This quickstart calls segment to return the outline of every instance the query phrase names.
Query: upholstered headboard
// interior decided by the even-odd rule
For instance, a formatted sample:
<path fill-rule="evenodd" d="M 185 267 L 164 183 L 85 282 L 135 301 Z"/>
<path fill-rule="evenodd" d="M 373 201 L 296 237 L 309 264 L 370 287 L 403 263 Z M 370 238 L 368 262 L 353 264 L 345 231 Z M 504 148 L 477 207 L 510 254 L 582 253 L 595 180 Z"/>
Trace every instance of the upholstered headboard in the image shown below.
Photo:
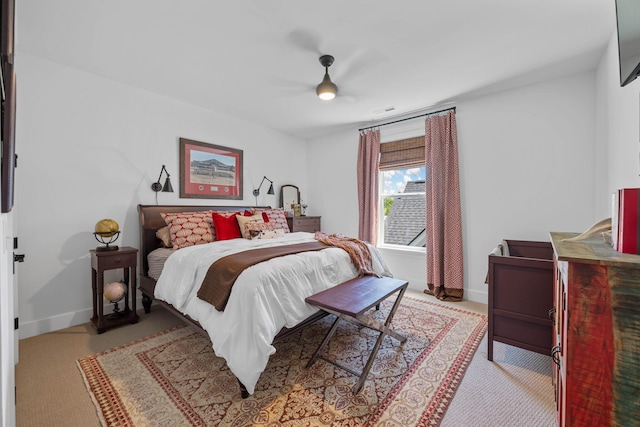
<path fill-rule="evenodd" d="M 204 206 L 182 205 L 138 205 L 140 236 L 140 247 L 141 263 L 142 269 L 140 270 L 141 276 L 147 276 L 148 264 L 147 255 L 152 251 L 160 247 L 162 242 L 156 236 L 157 230 L 167 225 L 161 215 L 163 213 L 193 212 L 210 210 L 223 211 L 240 211 L 249 210 L 257 207 L 235 206 Z M 264 209 L 269 207 L 258 207 L 257 208 Z"/>

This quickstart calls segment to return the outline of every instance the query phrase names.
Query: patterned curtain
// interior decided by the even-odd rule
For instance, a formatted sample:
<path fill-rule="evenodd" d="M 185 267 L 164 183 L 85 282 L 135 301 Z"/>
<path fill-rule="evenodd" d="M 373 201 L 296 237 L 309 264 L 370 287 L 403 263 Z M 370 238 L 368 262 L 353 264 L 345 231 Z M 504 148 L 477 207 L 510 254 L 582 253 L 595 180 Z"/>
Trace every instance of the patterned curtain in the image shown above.
<path fill-rule="evenodd" d="M 462 300 L 464 283 L 463 274 L 463 256 L 460 193 L 458 163 L 458 145 L 455 112 L 452 111 L 445 115 L 427 117 L 425 125 L 425 151 L 427 172 L 426 181 L 426 189 L 427 217 L 426 221 L 427 243 L 427 276 L 428 288 L 425 293 L 432 294 L 441 300 L 456 301 Z"/>
<path fill-rule="evenodd" d="M 374 129 L 360 134 L 359 142 L 357 172 L 358 188 L 359 218 L 359 230 L 358 239 L 369 242 L 374 245 L 377 243 L 378 211 L 378 169 L 380 150 L 380 133 L 379 129 Z"/>

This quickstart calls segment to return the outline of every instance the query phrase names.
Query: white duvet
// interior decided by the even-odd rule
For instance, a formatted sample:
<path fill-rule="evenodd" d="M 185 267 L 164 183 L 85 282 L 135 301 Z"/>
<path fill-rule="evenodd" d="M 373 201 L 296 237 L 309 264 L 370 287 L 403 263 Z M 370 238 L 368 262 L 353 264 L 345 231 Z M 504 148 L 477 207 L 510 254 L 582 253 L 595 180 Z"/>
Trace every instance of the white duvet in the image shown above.
<path fill-rule="evenodd" d="M 287 234 L 281 238 L 259 240 L 235 239 L 182 248 L 168 257 L 155 289 L 155 297 L 169 303 L 201 324 L 210 336 L 216 355 L 224 358 L 230 369 L 252 395 L 260 374 L 264 371 L 270 355 L 275 352 L 272 342 L 277 333 L 284 327 L 294 327 L 319 309 L 304 303 L 306 297 L 356 277 L 357 271 L 344 250 L 333 247 L 319 251 L 301 253 L 272 259 L 248 268 L 240 275 L 235 283 L 224 311 L 219 313 L 212 305 L 197 298 L 196 294 L 212 262 L 223 256 L 233 253 L 255 248 L 314 241 L 313 233 L 298 232 Z M 369 245 L 372 254 L 374 270 L 381 275 L 392 276 L 376 248 Z"/>

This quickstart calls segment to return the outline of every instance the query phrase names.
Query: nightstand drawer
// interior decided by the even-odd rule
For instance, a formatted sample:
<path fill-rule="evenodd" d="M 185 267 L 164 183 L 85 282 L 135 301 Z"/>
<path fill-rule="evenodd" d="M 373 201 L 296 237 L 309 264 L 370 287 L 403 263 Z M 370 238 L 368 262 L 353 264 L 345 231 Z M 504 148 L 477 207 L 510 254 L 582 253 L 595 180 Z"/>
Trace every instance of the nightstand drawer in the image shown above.
<path fill-rule="evenodd" d="M 294 227 L 320 227 L 320 219 L 318 218 L 295 218 L 294 217 L 293 222 Z"/>
<path fill-rule="evenodd" d="M 291 232 L 313 232 L 320 231 L 321 227 L 321 217 L 317 216 L 312 217 L 310 216 L 303 217 L 292 217 L 286 218 Z"/>
<path fill-rule="evenodd" d="M 137 262 L 137 252 L 127 253 L 112 253 L 108 251 L 98 254 L 94 252 L 92 258 L 92 267 L 102 271 L 106 270 L 136 266 Z"/>

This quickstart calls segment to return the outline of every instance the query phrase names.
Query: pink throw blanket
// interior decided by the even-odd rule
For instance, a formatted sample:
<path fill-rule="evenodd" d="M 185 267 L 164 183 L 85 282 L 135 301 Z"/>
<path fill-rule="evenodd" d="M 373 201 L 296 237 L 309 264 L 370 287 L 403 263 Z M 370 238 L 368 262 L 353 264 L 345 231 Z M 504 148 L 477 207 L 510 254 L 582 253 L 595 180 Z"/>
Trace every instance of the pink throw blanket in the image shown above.
<path fill-rule="evenodd" d="M 340 248 L 347 252 L 352 262 L 358 270 L 358 276 L 370 275 L 372 276 L 381 277 L 380 275 L 375 272 L 374 273 L 371 253 L 366 243 L 358 239 L 347 237 L 341 234 L 329 234 L 322 232 L 315 232 L 315 239 L 323 244 Z"/>

